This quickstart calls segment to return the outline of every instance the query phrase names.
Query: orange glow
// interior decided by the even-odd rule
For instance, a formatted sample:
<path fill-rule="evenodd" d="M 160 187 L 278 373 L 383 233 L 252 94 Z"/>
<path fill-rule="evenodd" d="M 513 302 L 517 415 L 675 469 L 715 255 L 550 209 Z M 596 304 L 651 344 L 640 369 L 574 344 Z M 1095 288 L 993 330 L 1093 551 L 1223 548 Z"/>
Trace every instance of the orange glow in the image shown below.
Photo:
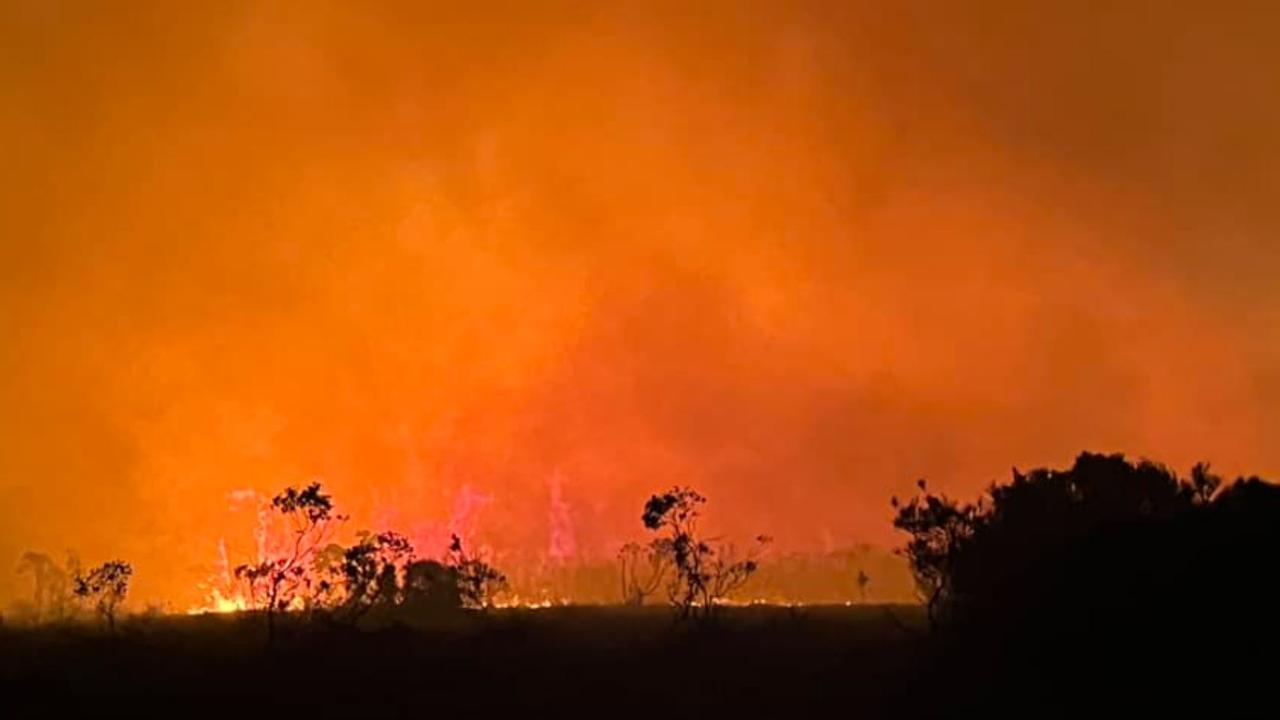
<path fill-rule="evenodd" d="M 459 3 L 318 1 L 302 3 L 3 3 L 0 15 L 0 604 L 29 594 L 29 580 L 9 572 L 25 549 L 131 560 L 137 569 L 131 601 L 219 611 L 243 607 L 228 569 L 272 552 L 260 502 L 285 486 L 320 480 L 349 519 L 342 532 L 397 530 L 434 558 L 456 532 L 510 576 L 520 603 L 610 597 L 617 547 L 644 536 L 638 516 L 647 494 L 683 483 L 707 495 L 709 532 L 728 537 L 774 536 L 779 558 L 895 543 L 887 500 L 927 476 L 932 487 L 966 497 L 1017 466 L 1064 465 L 1083 448 L 1280 476 L 1280 447 L 1266 430 L 1280 425 L 1279 95 L 1280 47 L 1257 12 L 1093 10 L 1074 2 L 974 2 L 966 12 L 922 2 L 848 3 L 608 3 L 506 3 L 500 12 Z M 811 594 L 844 600 L 841 587 Z"/>
<path fill-rule="evenodd" d="M 206 605 L 198 605 L 187 609 L 187 614 L 228 613 L 242 612 L 250 609 L 250 605 L 246 599 L 241 596 L 229 597 L 223 597 L 218 589 L 213 589 Z"/>

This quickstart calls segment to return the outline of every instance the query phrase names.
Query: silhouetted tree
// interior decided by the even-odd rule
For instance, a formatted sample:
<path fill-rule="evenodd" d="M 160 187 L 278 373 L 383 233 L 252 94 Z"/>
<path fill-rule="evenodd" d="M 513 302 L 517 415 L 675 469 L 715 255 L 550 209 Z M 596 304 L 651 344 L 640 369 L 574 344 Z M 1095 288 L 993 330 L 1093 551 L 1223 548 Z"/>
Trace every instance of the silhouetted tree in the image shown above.
<path fill-rule="evenodd" d="M 627 543 L 620 550 L 618 555 L 622 597 L 625 605 L 642 606 L 646 598 L 657 590 L 672 567 L 673 555 L 670 542 L 665 539 L 657 539 L 647 544 Z"/>
<path fill-rule="evenodd" d="M 411 542 L 402 535 L 390 531 L 375 534 L 362 532 L 358 542 L 344 551 L 341 565 L 345 588 L 344 613 L 347 619 L 355 621 L 376 606 L 393 606 L 401 602 L 401 586 L 399 578 L 402 569 L 412 561 L 414 551 Z"/>
<path fill-rule="evenodd" d="M 96 613 L 107 623 L 109 630 L 114 631 L 116 611 L 127 595 L 129 582 L 133 572 L 132 567 L 126 562 L 116 560 L 107 562 L 86 572 L 76 574 L 74 581 L 74 594 L 78 597 L 92 602 Z"/>
<path fill-rule="evenodd" d="M 316 554 L 330 536 L 336 524 L 346 518 L 335 513 L 331 497 L 322 491 L 320 484 L 314 483 L 300 490 L 291 486 L 272 499 L 271 508 L 284 518 L 291 532 L 292 542 L 281 555 L 253 564 L 242 564 L 235 569 L 235 576 L 247 584 L 251 600 L 265 609 L 269 642 L 274 640 L 276 614 L 290 608 L 294 602 L 324 589 L 313 571 Z"/>
<path fill-rule="evenodd" d="M 27 551 L 22 555 L 18 567 L 18 574 L 31 573 L 34 582 L 32 606 L 35 620 L 39 621 L 48 619 L 63 620 L 71 610 L 72 593 L 71 580 L 79 569 L 79 563 L 74 554 L 69 553 L 66 567 L 61 567 L 47 555 L 33 551 Z"/>
<path fill-rule="evenodd" d="M 304 608 L 314 613 L 338 609 L 347 599 L 346 581 L 344 567 L 347 548 L 336 542 L 331 542 L 314 552 L 310 571 L 314 579 L 309 592 L 303 598 Z"/>
<path fill-rule="evenodd" d="M 505 575 L 478 557 L 470 555 L 464 550 L 461 540 L 457 535 L 452 535 L 446 562 L 457 578 L 457 585 L 464 606 L 479 609 L 486 609 L 492 606 L 494 595 L 506 587 L 507 581 Z"/>
<path fill-rule="evenodd" d="M 718 604 L 743 585 L 758 568 L 757 555 L 770 540 L 767 536 L 758 536 L 752 550 L 744 557 L 738 557 L 733 546 L 699 536 L 698 523 L 705 498 L 692 489 L 678 486 L 665 493 L 651 496 L 645 505 L 642 517 L 643 526 L 652 531 L 666 531 L 666 537 L 654 540 L 653 551 L 669 553 L 674 572 L 668 586 L 668 597 L 680 618 L 709 618 Z"/>
<path fill-rule="evenodd" d="M 961 504 L 942 495 L 928 494 L 925 480 L 919 480 L 917 484 L 922 493 L 902 505 L 895 496 L 890 503 L 897 511 L 893 526 L 910 534 L 910 539 L 903 551 L 908 559 L 926 604 L 930 621 L 936 624 L 940 612 L 951 591 L 954 567 L 966 541 L 972 536 L 979 510 L 978 506 Z"/>
<path fill-rule="evenodd" d="M 1179 490 L 1186 501 L 1192 505 L 1205 506 L 1209 504 L 1222 485 L 1222 481 L 1220 477 L 1212 473 L 1208 464 L 1201 462 L 1193 466 L 1189 482 L 1179 484 Z"/>
<path fill-rule="evenodd" d="M 871 579 L 863 569 L 859 569 L 856 579 L 859 591 L 860 598 L 862 602 L 866 602 L 867 598 L 867 588 Z"/>

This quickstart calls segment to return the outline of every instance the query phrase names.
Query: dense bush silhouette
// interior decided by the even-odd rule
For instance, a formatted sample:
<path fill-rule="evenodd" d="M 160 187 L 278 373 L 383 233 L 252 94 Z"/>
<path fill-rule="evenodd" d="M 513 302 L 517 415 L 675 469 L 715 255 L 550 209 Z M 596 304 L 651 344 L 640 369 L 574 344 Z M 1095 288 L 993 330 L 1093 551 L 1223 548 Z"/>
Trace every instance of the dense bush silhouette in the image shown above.
<path fill-rule="evenodd" d="M 461 539 L 456 535 L 452 535 L 446 562 L 447 567 L 451 571 L 463 605 L 468 608 L 485 610 L 492 607 L 495 595 L 507 586 L 507 580 L 505 575 L 476 555 L 470 554 L 464 549 Z"/>
<path fill-rule="evenodd" d="M 357 543 L 343 550 L 341 564 L 341 579 L 346 594 L 338 611 L 347 621 L 355 621 L 373 609 L 395 607 L 403 602 L 403 588 L 400 577 L 403 568 L 413 561 L 414 549 L 408 539 L 398 533 L 388 531 L 379 533 L 361 533 Z"/>
<path fill-rule="evenodd" d="M 1255 478 L 1242 478 L 1225 487 L 1206 465 L 1197 465 L 1185 480 L 1164 466 L 1146 461 L 1131 463 L 1122 456 L 1084 453 L 1066 470 L 1038 469 L 1025 474 L 1015 470 L 1009 484 L 994 485 L 980 501 L 965 503 L 926 491 L 902 504 L 895 499 L 895 525 L 910 535 L 905 549 L 935 625 L 973 663 L 984 654 L 1001 656 L 976 666 L 1035 668 L 1036 680 L 1079 685 L 1082 672 L 1170 673 L 1198 665 L 1203 673 L 1224 679 L 1255 671 L 1251 650 L 1275 645 L 1277 625 L 1271 595 L 1259 586 L 1280 556 L 1280 488 Z M 1055 668 L 1067 668 L 1076 675 L 1056 673 Z"/>
<path fill-rule="evenodd" d="M 405 569 L 402 593 L 402 608 L 407 616 L 426 616 L 459 609 L 463 607 L 463 598 L 457 571 L 454 568 L 434 560 L 417 560 L 410 563 Z"/>

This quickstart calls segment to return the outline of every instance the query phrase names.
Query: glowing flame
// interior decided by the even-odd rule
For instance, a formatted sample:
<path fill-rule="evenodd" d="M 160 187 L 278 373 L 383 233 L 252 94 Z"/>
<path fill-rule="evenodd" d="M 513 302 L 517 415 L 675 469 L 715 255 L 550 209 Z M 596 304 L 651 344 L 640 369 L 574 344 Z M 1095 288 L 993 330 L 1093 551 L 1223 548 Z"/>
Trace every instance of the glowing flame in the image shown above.
<path fill-rule="evenodd" d="M 226 597 L 219 590 L 215 588 L 211 592 L 207 603 L 187 609 L 187 614 L 192 615 L 215 613 L 230 613 L 241 612 L 250 608 L 247 602 L 242 596 Z"/>
<path fill-rule="evenodd" d="M 555 607 L 563 607 L 571 604 L 569 600 L 563 598 L 559 598 L 555 600 L 550 599 L 546 599 L 535 601 L 523 598 L 516 593 L 506 597 L 500 597 L 493 602 L 493 607 L 501 609 L 545 609 Z"/>
<path fill-rule="evenodd" d="M 483 535 L 480 521 L 484 508 L 496 499 L 465 484 L 455 493 L 447 516 L 432 520 L 407 516 L 411 509 L 391 506 L 373 509 L 374 526 L 383 529 L 405 528 L 417 559 L 444 561 L 449 538 L 455 533 L 464 538 L 470 551 L 484 558 L 507 576 L 507 585 L 492 599 L 493 608 L 543 609 L 574 604 L 609 604 L 619 601 L 616 588 L 617 568 L 611 559 L 602 560 L 585 551 L 575 528 L 575 508 L 568 499 L 565 486 L 570 480 L 559 469 L 547 476 L 547 543 L 531 551 L 499 553 L 479 539 L 473 546 L 471 539 Z M 230 544 L 225 537 L 216 540 L 216 550 L 206 578 L 198 584 L 200 601 L 186 610 L 189 614 L 232 613 L 262 608 L 261 598 L 254 598 L 248 585 L 235 576 L 234 568 L 242 563 L 255 564 L 277 559 L 290 550 L 292 531 L 272 509 L 269 497 L 253 490 L 233 490 L 227 497 L 227 510 L 237 516 L 240 527 Z M 788 606 L 802 600 L 789 592 L 797 581 L 784 573 L 777 575 L 793 584 L 784 588 L 765 574 L 750 596 L 716 599 L 717 604 L 728 606 L 774 605 Z M 830 553 L 826 565 L 816 566 L 825 578 L 855 578 L 852 562 L 863 568 L 869 558 L 852 552 Z M 820 603 L 841 602 L 854 604 L 853 589 L 845 587 L 816 599 Z M 344 590 L 329 587 L 322 603 L 341 602 Z M 912 588 L 905 565 L 901 565 L 902 586 Z M 303 600 L 295 597 L 289 610 L 303 610 Z M 353 531 L 366 526 L 356 521 L 348 530 Z M 244 540 L 237 551 L 236 536 Z"/>
<path fill-rule="evenodd" d="M 232 613 L 252 609 L 253 604 L 246 594 L 247 590 L 235 579 L 224 536 L 217 542 L 217 558 L 213 572 L 207 580 L 201 584 L 205 589 L 206 598 L 203 602 L 187 609 L 187 614 Z M 285 545 L 286 539 L 282 537 L 273 537 L 269 500 L 252 489 L 236 489 L 227 494 L 228 510 L 234 512 L 249 506 L 254 513 L 254 555 L 253 562 L 262 562 L 271 554 L 272 548 Z"/>

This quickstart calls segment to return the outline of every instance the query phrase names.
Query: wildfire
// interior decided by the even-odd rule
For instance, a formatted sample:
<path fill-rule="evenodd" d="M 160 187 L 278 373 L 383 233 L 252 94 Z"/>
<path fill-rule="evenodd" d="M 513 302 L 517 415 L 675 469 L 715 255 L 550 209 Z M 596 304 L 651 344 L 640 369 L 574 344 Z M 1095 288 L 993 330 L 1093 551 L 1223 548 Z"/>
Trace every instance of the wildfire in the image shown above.
<path fill-rule="evenodd" d="M 545 609 L 576 604 L 607 604 L 615 601 L 616 567 L 584 557 L 575 537 L 570 506 L 563 493 L 563 478 L 557 473 L 548 480 L 548 543 L 540 554 L 499 554 L 481 543 L 476 555 L 512 574 L 492 594 L 480 601 L 498 609 Z M 228 512 L 239 517 L 241 537 L 247 540 L 237 553 L 224 537 L 217 540 L 213 560 L 204 579 L 199 584 L 201 600 L 184 611 L 190 615 L 235 613 L 263 608 L 264 598 L 255 596 L 253 587 L 233 570 L 241 562 L 262 564 L 286 556 L 295 544 L 296 532 L 273 509 L 270 497 L 248 489 L 231 491 L 227 496 Z M 411 521 L 380 509 L 373 513 L 390 524 L 397 520 L 411 526 L 407 539 L 411 550 L 408 560 L 448 563 L 447 557 L 437 553 L 448 544 L 439 538 L 457 536 L 453 530 L 472 530 L 477 510 L 494 499 L 464 485 L 456 496 L 451 514 L 441 522 Z M 757 588 L 753 596 L 717 598 L 712 602 L 725 606 L 795 605 L 797 599 L 773 588 Z M 312 599 L 336 608 L 347 600 L 339 578 L 335 587 L 326 588 L 324 597 L 305 600 L 300 596 L 284 601 L 290 605 L 280 611 L 297 611 L 309 606 Z M 326 572 L 334 573 L 334 552 L 340 564 L 343 547 L 332 543 L 323 549 Z M 833 565 L 831 576 L 839 576 L 844 565 Z M 396 570 L 403 583 L 407 563 Z"/>
<path fill-rule="evenodd" d="M 187 615 L 195 615 L 215 613 L 220 614 L 241 612 L 250 608 L 246 599 L 237 595 L 230 597 L 225 596 L 216 588 L 210 592 L 207 603 L 187 609 Z"/>
<path fill-rule="evenodd" d="M 291 528 L 286 527 L 272 510 L 270 498 L 252 489 L 236 489 L 227 494 L 227 510 L 232 513 L 249 512 L 252 525 L 253 548 L 252 561 L 260 563 L 285 555 L 292 543 Z M 201 584 L 204 600 L 186 610 L 187 614 L 232 613 L 255 609 L 258 605 L 250 594 L 250 590 L 234 573 L 225 538 L 219 538 L 216 547 L 216 560 L 208 577 Z M 469 528 L 478 509 L 493 499 L 465 484 L 455 498 L 454 505 L 447 522 L 419 526 L 415 535 L 426 536 L 414 545 L 445 548 L 444 538 L 455 536 Z M 550 479 L 551 492 L 550 511 L 552 527 L 550 555 L 559 565 L 567 562 L 576 552 L 568 506 L 562 496 L 561 477 L 557 474 Z M 569 603 L 564 598 L 557 599 L 549 589 L 523 598 L 516 592 L 500 593 L 494 600 L 493 606 L 503 608 L 545 608 Z M 296 605 L 289 610 L 301 609 L 303 604 L 300 598 L 295 598 Z"/>
<path fill-rule="evenodd" d="M 514 594 L 509 597 L 495 599 L 493 606 L 500 609 L 545 609 L 555 607 L 563 607 L 571 604 L 569 600 L 562 598 L 556 600 L 546 599 L 534 601 L 523 599 L 517 594 Z"/>
<path fill-rule="evenodd" d="M 217 544 L 217 556 L 213 571 L 201 585 L 205 590 L 205 601 L 187 609 L 188 615 L 235 613 L 253 609 L 253 604 L 247 594 L 247 589 L 234 576 L 225 538 L 219 538 Z M 252 489 L 236 489 L 227 494 L 228 511 L 235 513 L 248 509 L 252 514 L 253 520 L 252 535 L 254 543 L 253 560 L 260 562 L 275 554 L 289 542 L 284 530 L 271 520 L 269 499 Z"/>

